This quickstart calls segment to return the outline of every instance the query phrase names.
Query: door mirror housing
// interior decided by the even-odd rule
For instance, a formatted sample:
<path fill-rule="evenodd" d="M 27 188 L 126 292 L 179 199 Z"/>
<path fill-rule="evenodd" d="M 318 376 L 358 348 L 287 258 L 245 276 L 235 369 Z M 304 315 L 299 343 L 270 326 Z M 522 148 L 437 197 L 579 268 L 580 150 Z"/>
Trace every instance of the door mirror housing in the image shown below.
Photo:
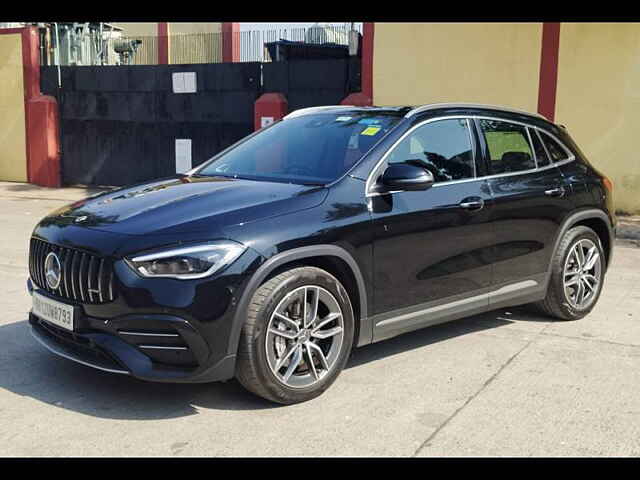
<path fill-rule="evenodd" d="M 378 192 L 391 191 L 416 191 L 425 190 L 432 186 L 434 182 L 434 178 L 431 172 L 410 160 L 406 162 L 390 164 L 385 171 L 379 182 Z"/>

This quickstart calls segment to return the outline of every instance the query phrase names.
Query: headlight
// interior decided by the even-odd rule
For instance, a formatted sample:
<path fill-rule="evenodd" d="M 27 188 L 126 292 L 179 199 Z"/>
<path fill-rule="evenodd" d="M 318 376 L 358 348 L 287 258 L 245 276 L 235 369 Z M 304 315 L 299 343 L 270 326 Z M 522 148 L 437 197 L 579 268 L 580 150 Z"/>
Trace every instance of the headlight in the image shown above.
<path fill-rule="evenodd" d="M 222 241 L 204 244 L 174 248 L 126 259 L 127 263 L 137 272 L 144 277 L 167 277 L 179 279 L 194 279 L 206 277 L 225 266 L 229 265 L 243 253 L 246 247 L 238 243 L 229 241 Z"/>

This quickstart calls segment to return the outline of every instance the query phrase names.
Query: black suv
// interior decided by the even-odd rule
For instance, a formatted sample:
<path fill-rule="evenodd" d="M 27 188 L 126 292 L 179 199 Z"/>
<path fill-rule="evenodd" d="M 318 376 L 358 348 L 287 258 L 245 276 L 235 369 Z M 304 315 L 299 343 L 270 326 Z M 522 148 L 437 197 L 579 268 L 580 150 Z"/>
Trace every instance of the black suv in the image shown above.
<path fill-rule="evenodd" d="M 245 138 L 186 174 L 99 194 L 53 212 L 35 227 L 30 246 L 28 287 L 34 298 L 29 319 L 34 337 L 54 353 L 93 367 L 158 382 L 208 382 L 236 378 L 249 390 L 274 402 L 293 403 L 316 397 L 329 387 L 345 366 L 351 349 L 431 325 L 507 306 L 534 302 L 548 315 L 565 320 L 580 319 L 595 306 L 612 253 L 615 224 L 611 182 L 591 166 L 565 129 L 537 115 L 493 106 L 461 104 L 440 104 L 417 107 L 321 107 L 300 110 Z"/>

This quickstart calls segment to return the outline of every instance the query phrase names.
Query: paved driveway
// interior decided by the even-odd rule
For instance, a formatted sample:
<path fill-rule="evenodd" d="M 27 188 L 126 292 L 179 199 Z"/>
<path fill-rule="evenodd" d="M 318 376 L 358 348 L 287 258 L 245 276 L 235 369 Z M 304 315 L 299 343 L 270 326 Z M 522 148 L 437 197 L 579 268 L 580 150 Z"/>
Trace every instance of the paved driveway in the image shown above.
<path fill-rule="evenodd" d="M 0 252 L 0 299 L 4 314 L 0 322 L 0 455 L 94 456 L 333 455 L 449 456 L 488 455 L 640 455 L 640 247 L 618 244 L 599 304 L 587 318 L 574 322 L 555 322 L 522 308 L 500 310 L 405 335 L 356 350 L 348 366 L 330 390 L 318 399 L 296 406 L 275 406 L 247 393 L 235 382 L 192 385 L 154 384 L 100 372 L 51 355 L 31 338 L 26 320 L 31 300 L 26 292 L 28 239 L 36 221 L 48 211 L 85 195 L 83 190 L 45 190 L 27 185 L 0 183 L 0 223 L 3 234 Z"/>

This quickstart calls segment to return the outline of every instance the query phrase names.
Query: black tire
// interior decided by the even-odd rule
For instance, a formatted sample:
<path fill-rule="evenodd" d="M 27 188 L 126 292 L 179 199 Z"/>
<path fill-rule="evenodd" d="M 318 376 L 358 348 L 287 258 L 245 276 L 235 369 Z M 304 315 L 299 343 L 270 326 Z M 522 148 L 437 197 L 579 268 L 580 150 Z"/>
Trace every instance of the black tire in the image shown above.
<path fill-rule="evenodd" d="M 236 378 L 246 389 L 259 396 L 277 403 L 288 404 L 303 402 L 319 396 L 335 381 L 347 362 L 353 342 L 354 332 L 354 315 L 348 293 L 336 278 L 324 270 L 314 267 L 297 267 L 278 274 L 261 285 L 255 292 L 249 305 L 247 319 L 242 329 L 236 365 Z M 327 290 L 335 297 L 342 311 L 343 325 L 343 338 L 337 358 L 331 369 L 313 385 L 303 388 L 291 388 L 277 379 L 268 364 L 265 341 L 266 333 L 272 313 L 288 292 L 305 285 L 319 286 Z"/>
<path fill-rule="evenodd" d="M 584 317 L 594 308 L 599 298 L 604 281 L 606 268 L 604 253 L 600 239 L 593 230 L 585 226 L 576 226 L 566 232 L 560 242 L 551 262 L 551 275 L 546 296 L 542 301 L 536 303 L 535 306 L 544 313 L 559 320 L 576 320 Z M 601 278 L 596 290 L 595 298 L 585 309 L 579 309 L 570 304 L 563 285 L 563 270 L 567 257 L 576 243 L 583 238 L 591 239 L 597 247 L 602 261 Z"/>

